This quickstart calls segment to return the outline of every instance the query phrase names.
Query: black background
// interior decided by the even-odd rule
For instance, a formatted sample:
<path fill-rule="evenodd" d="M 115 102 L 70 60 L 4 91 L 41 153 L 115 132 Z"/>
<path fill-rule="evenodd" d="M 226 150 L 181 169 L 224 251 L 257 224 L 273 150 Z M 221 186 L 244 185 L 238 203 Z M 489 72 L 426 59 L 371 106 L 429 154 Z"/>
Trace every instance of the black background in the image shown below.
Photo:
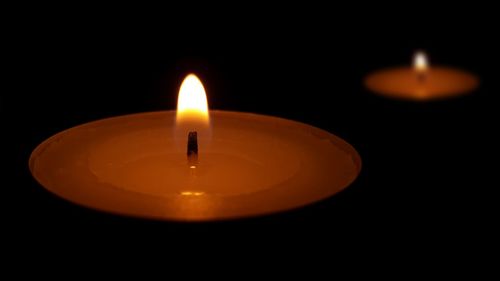
<path fill-rule="evenodd" d="M 259 239 L 338 245 L 352 239 L 356 244 L 397 246 L 399 242 L 414 249 L 435 243 L 453 248 L 458 243 L 473 248 L 492 232 L 495 215 L 494 184 L 488 181 L 496 165 L 492 140 L 496 117 L 495 91 L 497 59 L 495 22 L 487 7 L 452 6 L 413 2 L 410 6 L 344 7 L 333 6 L 239 7 L 160 7 L 144 13 L 132 7 L 93 8 L 75 7 L 34 7 L 19 10 L 22 16 L 8 23 L 11 50 L 5 54 L 14 62 L 7 77 L 14 87 L 1 93 L 0 107 L 6 153 L 4 160 L 7 181 L 2 186 L 6 218 L 12 225 L 13 235 L 40 244 L 50 241 L 53 246 L 64 240 L 70 241 L 69 245 L 91 238 L 100 242 L 161 241 L 168 246 L 170 241 L 191 241 L 195 244 L 213 241 L 234 241 L 235 247 Z M 261 113 L 301 121 L 327 130 L 350 142 L 361 154 L 363 166 L 360 176 L 349 188 L 329 199 L 301 209 L 271 216 L 227 222 L 188 224 L 140 220 L 100 213 L 73 205 L 48 193 L 31 177 L 28 167 L 29 155 L 36 145 L 57 132 L 93 120 L 124 114 L 175 108 L 178 88 L 183 77 L 190 72 L 198 74 L 206 87 L 210 108 Z M 481 87 L 469 95 L 449 100 L 417 103 L 386 99 L 372 94 L 363 87 L 362 78 L 371 71 L 388 66 L 409 64 L 413 53 L 417 49 L 426 50 L 432 63 L 459 67 L 477 74 L 481 80 Z"/>

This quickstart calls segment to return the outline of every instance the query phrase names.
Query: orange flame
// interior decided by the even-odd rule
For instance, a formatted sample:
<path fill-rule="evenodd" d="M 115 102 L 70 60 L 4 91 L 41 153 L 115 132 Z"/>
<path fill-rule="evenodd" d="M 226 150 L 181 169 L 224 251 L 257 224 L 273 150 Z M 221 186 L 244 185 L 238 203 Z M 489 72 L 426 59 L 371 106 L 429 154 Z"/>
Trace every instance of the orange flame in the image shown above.
<path fill-rule="evenodd" d="M 177 109 L 176 117 L 178 122 L 189 121 L 204 124 L 209 124 L 209 118 L 208 105 L 206 93 L 202 83 L 198 77 L 193 74 L 189 74 L 182 83 L 179 91 Z"/>

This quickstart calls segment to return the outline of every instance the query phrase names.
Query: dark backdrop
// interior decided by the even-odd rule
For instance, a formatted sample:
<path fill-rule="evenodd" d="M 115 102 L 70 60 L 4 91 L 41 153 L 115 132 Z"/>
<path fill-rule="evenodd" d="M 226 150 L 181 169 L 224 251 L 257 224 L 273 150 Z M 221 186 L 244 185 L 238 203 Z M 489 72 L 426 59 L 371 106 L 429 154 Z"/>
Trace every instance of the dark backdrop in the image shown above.
<path fill-rule="evenodd" d="M 238 246 L 249 237 L 267 240 L 298 239 L 305 232 L 312 241 L 333 245 L 345 243 L 345 237 L 354 238 L 356 243 L 393 244 L 402 239 L 417 248 L 431 241 L 452 246 L 457 241 L 480 241 L 477 237 L 488 234 L 493 218 L 492 184 L 487 179 L 495 166 L 485 161 L 493 158 L 492 133 L 495 129 L 495 93 L 497 52 L 493 46 L 495 24 L 487 9 L 465 6 L 441 7 L 424 5 L 420 7 L 279 7 L 231 7 L 232 10 L 176 7 L 158 9 L 154 14 L 120 9 L 70 9 L 62 13 L 45 6 L 42 14 L 36 7 L 23 14 L 23 20 L 12 21 L 10 29 L 12 52 L 8 54 L 14 63 L 8 78 L 14 87 L 1 94 L 1 109 L 6 155 L 4 161 L 7 181 L 2 186 L 7 219 L 15 225 L 13 233 L 40 244 L 49 236 L 77 241 L 83 237 L 104 241 L 126 241 L 145 238 L 155 241 L 175 241 L 179 238 L 206 241 L 216 238 L 235 239 Z M 184 224 L 139 220 L 100 213 L 70 204 L 48 193 L 35 182 L 28 171 L 28 157 L 36 145 L 57 132 L 89 121 L 122 114 L 175 108 L 179 83 L 187 72 L 195 72 L 200 76 L 207 90 L 210 108 L 253 112 L 284 117 L 324 128 L 350 142 L 362 156 L 363 168 L 360 176 L 349 188 L 329 199 L 295 211 L 259 218 L 216 223 Z M 362 79 L 369 71 L 393 65 L 409 64 L 413 53 L 417 49 L 426 49 L 432 63 L 462 67 L 481 77 L 481 87 L 470 95 L 443 101 L 418 103 L 390 100 L 372 94 L 363 88 Z"/>

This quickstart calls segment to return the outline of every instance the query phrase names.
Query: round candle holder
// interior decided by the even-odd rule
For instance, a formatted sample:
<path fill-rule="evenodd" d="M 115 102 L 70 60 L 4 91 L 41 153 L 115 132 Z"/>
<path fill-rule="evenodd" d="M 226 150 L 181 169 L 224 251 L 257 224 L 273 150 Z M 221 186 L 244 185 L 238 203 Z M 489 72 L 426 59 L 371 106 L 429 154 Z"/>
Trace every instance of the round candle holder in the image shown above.
<path fill-rule="evenodd" d="M 465 71 L 447 67 L 435 66 L 427 70 L 425 74 L 417 73 L 414 68 L 406 67 L 399 67 L 382 70 L 373 73 L 366 77 L 365 82 L 366 87 L 375 93 L 386 97 L 398 99 L 418 101 L 423 101 L 444 99 L 464 95 L 475 89 L 479 83 L 478 79 L 473 75 Z"/>
<path fill-rule="evenodd" d="M 176 111 L 162 111 L 127 115 L 95 121 L 72 128 L 57 134 L 40 144 L 33 152 L 29 161 L 29 167 L 35 179 L 49 191 L 60 197 L 79 205 L 106 212 L 134 217 L 180 221 L 205 221 L 231 219 L 269 214 L 297 208 L 329 197 L 344 189 L 355 180 L 361 170 L 361 159 L 355 149 L 337 136 L 315 127 L 286 119 L 255 114 L 223 111 L 210 111 L 211 129 L 208 139 L 200 139 L 196 166 L 186 160 L 186 147 L 179 144 L 179 136 L 175 133 Z"/>

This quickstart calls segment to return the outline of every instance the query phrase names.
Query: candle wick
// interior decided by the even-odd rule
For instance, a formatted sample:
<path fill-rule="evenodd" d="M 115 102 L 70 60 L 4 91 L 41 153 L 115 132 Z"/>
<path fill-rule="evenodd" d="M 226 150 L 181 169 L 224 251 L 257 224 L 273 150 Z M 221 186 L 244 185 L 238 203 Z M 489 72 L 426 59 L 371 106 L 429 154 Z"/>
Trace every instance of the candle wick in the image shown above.
<path fill-rule="evenodd" d="M 196 131 L 192 131 L 188 133 L 187 151 L 188 165 L 191 167 L 195 167 L 198 163 L 198 146 L 197 133 Z"/>
<path fill-rule="evenodd" d="M 418 71 L 417 75 L 417 79 L 419 83 L 425 83 L 425 82 L 427 79 L 427 75 L 426 71 Z"/>

